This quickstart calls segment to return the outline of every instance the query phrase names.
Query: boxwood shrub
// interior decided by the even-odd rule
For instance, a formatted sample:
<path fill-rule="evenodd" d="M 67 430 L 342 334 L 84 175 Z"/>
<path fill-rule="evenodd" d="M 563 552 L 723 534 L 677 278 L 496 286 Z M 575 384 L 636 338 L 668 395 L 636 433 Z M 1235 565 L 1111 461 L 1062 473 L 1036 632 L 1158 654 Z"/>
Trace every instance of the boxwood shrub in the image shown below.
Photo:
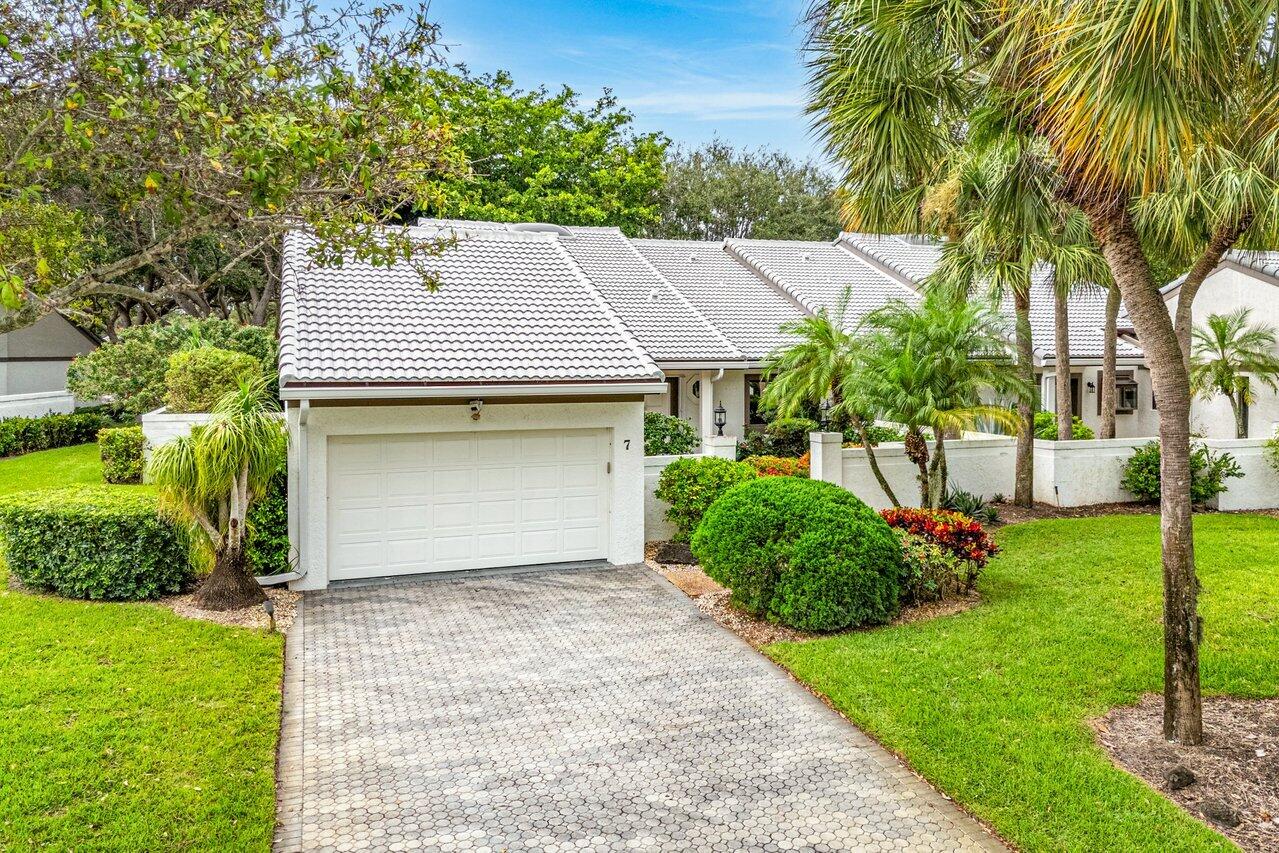
<path fill-rule="evenodd" d="M 136 484 L 142 481 L 144 462 L 144 450 L 145 440 L 141 426 L 110 428 L 100 430 L 97 435 L 104 480 L 108 483 L 117 484 Z"/>
<path fill-rule="evenodd" d="M 51 414 L 38 417 L 14 417 L 0 420 L 0 457 L 4 457 L 92 442 L 98 431 L 109 424 L 109 420 L 97 411 L 70 414 Z"/>
<path fill-rule="evenodd" d="M 168 369 L 165 375 L 166 394 L 165 399 L 166 406 L 171 413 L 208 412 L 220 398 L 237 387 L 241 383 L 263 375 L 263 365 L 259 359 L 244 353 L 207 346 L 201 346 L 191 349 L 181 350 L 170 356 Z"/>
<path fill-rule="evenodd" d="M 84 486 L 64 489 L 17 493 L 0 498 L 0 548 L 10 571 L 26 585 L 73 598 L 113 600 L 147 599 L 179 591 L 192 574 L 185 537 L 176 525 L 158 516 L 157 497 L 144 491 L 106 486 Z"/>
<path fill-rule="evenodd" d="M 828 631 L 886 622 L 896 613 L 904 570 L 902 549 L 898 538 L 881 517 L 851 493 L 829 483 L 789 477 L 766 477 L 739 485 L 727 491 L 709 508 L 692 538 L 691 548 L 708 575 L 732 590 L 732 601 L 747 611 L 804 631 Z"/>
<path fill-rule="evenodd" d="M 750 465 L 717 457 L 679 458 L 663 468 L 655 494 L 657 498 L 670 504 L 665 515 L 676 528 L 675 540 L 687 542 L 702 519 L 703 514 L 719 496 L 733 486 L 758 476 Z"/>
<path fill-rule="evenodd" d="M 690 422 L 678 417 L 658 412 L 645 412 L 644 417 L 644 440 L 646 456 L 686 454 L 696 452 L 699 448 L 701 443 L 695 428 Z"/>

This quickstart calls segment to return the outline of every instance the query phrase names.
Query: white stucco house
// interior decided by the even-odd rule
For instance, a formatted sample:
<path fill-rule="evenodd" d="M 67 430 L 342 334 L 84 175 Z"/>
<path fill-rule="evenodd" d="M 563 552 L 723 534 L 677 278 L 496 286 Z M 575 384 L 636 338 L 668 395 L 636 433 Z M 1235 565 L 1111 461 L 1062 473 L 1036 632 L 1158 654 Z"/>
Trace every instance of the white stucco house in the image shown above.
<path fill-rule="evenodd" d="M 76 401 L 66 390 L 67 368 L 76 356 L 87 354 L 98 346 L 97 340 L 60 314 L 51 313 L 29 326 L 0 335 L 0 418 L 19 416 L 37 416 L 53 412 L 67 413 L 73 410 Z"/>
<path fill-rule="evenodd" d="M 940 252 L 939 245 L 907 238 L 846 234 L 827 242 L 740 240 L 712 242 L 630 239 L 616 229 L 426 220 L 416 226 L 420 235 L 456 237 L 454 245 L 428 262 L 441 287 L 430 293 L 411 263 L 379 268 L 349 260 L 336 268 L 311 265 L 306 234 L 289 234 L 284 243 L 280 316 L 280 383 L 290 431 L 290 530 L 302 589 L 322 588 L 332 580 L 583 560 L 639 561 L 644 547 L 643 412 L 663 411 L 688 419 L 713 444 L 715 408 L 723 406 L 729 437 L 763 426 L 756 407 L 765 357 L 786 341 L 781 324 L 836 305 L 850 289 L 849 325 L 892 300 L 915 301 Z M 1084 293 L 1071 300 L 1071 336 L 1085 420 L 1095 409 L 1091 360 L 1100 361 L 1103 296 Z M 1149 380 L 1134 344 L 1122 343 L 1121 358 L 1138 393 L 1120 434 L 1142 434 L 1150 410 Z M 1052 375 L 1052 298 L 1045 284 L 1033 296 L 1037 369 Z"/>
<path fill-rule="evenodd" d="M 1205 279 L 1195 297 L 1192 307 L 1193 322 L 1198 327 L 1212 314 L 1229 314 L 1241 308 L 1251 308 L 1250 322 L 1279 329 L 1279 252 L 1259 252 L 1231 251 Z M 1196 399 L 1192 408 L 1192 430 L 1209 438 L 1235 438 L 1235 424 L 1229 403 L 1224 397 L 1218 396 L 1212 399 Z M 1270 438 L 1279 428 L 1279 395 L 1263 385 L 1254 382 L 1255 403 L 1245 412 L 1249 438 Z M 1175 314 L 1184 277 L 1174 280 L 1162 290 L 1170 312 Z"/>

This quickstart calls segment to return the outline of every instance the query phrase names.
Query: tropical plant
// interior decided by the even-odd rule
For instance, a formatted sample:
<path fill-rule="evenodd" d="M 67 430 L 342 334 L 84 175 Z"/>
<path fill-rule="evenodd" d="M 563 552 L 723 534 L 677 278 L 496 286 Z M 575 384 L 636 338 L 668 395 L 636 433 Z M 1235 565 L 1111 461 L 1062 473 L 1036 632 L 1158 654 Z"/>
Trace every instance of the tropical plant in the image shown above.
<path fill-rule="evenodd" d="M 689 454 L 697 451 L 701 443 L 696 431 L 691 423 L 678 417 L 658 412 L 646 412 L 644 416 L 644 451 L 646 456 Z"/>
<path fill-rule="evenodd" d="M 1263 450 L 1263 454 L 1270 465 L 1275 472 L 1279 474 L 1279 429 L 1277 429 L 1275 435 L 1266 440 Z"/>
<path fill-rule="evenodd" d="M 761 476 L 781 476 L 808 477 L 810 473 L 810 457 L 806 454 L 797 458 L 762 455 L 746 457 L 743 461 L 754 469 Z"/>
<path fill-rule="evenodd" d="M 1041 440 L 1059 440 L 1059 429 L 1056 416 L 1053 412 L 1041 411 L 1035 413 L 1034 424 L 1034 437 Z M 1078 416 L 1073 416 L 1070 440 L 1091 440 L 1096 437 L 1094 431 L 1083 422 Z"/>
<path fill-rule="evenodd" d="M 867 460 L 874 476 L 892 505 L 898 506 L 899 502 L 878 464 L 874 450 L 875 442 L 869 432 L 877 410 L 875 400 L 862 394 L 865 387 L 856 380 L 863 367 L 864 348 L 855 336 L 845 329 L 845 318 L 851 292 L 845 292 L 832 314 L 824 309 L 782 325 L 782 332 L 796 337 L 796 343 L 771 353 L 766 366 L 766 375 L 769 379 L 761 398 L 761 404 L 786 418 L 830 400 L 832 415 L 846 419 L 866 450 Z M 780 429 L 770 424 L 770 430 Z"/>
<path fill-rule="evenodd" d="M 936 509 L 942 504 L 947 480 L 945 441 L 947 435 L 989 424 L 1017 430 L 1020 420 L 1008 407 L 981 402 L 988 395 L 1011 395 L 1018 398 L 1034 392 L 1018 377 L 1015 365 L 1007 355 L 1008 339 L 1005 319 L 993 304 L 980 300 L 963 300 L 941 288 L 931 288 L 917 306 L 893 302 L 865 318 L 864 357 L 857 372 L 844 387 L 855 389 L 854 399 L 874 401 L 885 419 L 906 426 L 906 455 L 918 467 L 921 505 Z M 930 454 L 924 435 L 925 428 L 933 433 L 933 448 Z"/>
<path fill-rule="evenodd" d="M 212 409 L 212 419 L 205 425 L 154 450 L 148 468 L 149 479 L 157 485 L 163 511 L 189 525 L 197 550 L 213 567 L 195 595 L 196 605 L 207 610 L 237 609 L 264 601 L 266 595 L 250 573 L 246 553 L 246 519 L 253 504 L 265 495 L 284 458 L 287 437 L 276 404 L 267 391 L 265 381 L 258 378 L 223 396 Z"/>
<path fill-rule="evenodd" d="M 1202 742 L 1197 596 L 1190 494 L 1190 322 L 1195 293 L 1228 250 L 1242 240 L 1260 245 L 1275 242 L 1279 195 L 1276 191 L 1279 81 L 1274 9 L 1264 3 L 1167 1 L 1082 4 L 1060 0 L 1012 7 L 987 0 L 956 6 L 920 0 L 819 0 L 810 17 L 811 108 L 830 153 L 842 167 L 847 218 L 860 226 L 886 223 L 893 229 L 917 216 L 921 200 L 960 149 L 1016 139 L 1048 151 L 1047 167 L 1063 201 L 1083 212 L 1140 338 L 1159 401 L 1162 473 L 1166 738 L 1193 745 Z M 1175 317 L 1170 317 L 1149 247 L 1189 269 L 1179 286 Z"/>
<path fill-rule="evenodd" d="M 1226 315 L 1210 314 L 1205 324 L 1193 328 L 1190 380 L 1192 390 L 1207 400 L 1221 394 L 1229 401 L 1234 417 L 1237 438 L 1247 438 L 1246 409 L 1256 401 L 1252 384 L 1254 380 L 1274 390 L 1279 390 L 1279 359 L 1276 355 L 1276 331 L 1266 324 L 1249 324 L 1251 308 L 1243 307 Z"/>
<path fill-rule="evenodd" d="M 1226 480 L 1245 476 L 1242 469 L 1232 455 L 1226 452 L 1215 454 L 1201 441 L 1191 446 L 1191 467 L 1192 477 L 1190 495 L 1193 504 L 1204 504 L 1227 490 Z M 1159 441 L 1152 441 L 1136 449 L 1126 462 L 1119 485 L 1139 500 L 1154 501 L 1161 497 L 1161 454 Z"/>
<path fill-rule="evenodd" d="M 994 505 L 995 501 L 989 500 L 982 496 L 962 489 L 948 488 L 943 504 L 943 509 L 970 517 L 976 521 L 987 524 L 996 523 L 999 519 L 998 511 Z"/>

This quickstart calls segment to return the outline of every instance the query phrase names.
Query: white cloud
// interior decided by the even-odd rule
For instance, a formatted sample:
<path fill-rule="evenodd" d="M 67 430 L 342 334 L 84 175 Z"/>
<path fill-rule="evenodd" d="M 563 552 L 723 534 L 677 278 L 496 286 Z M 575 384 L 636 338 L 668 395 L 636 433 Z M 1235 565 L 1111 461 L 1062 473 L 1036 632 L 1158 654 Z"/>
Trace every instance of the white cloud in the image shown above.
<path fill-rule="evenodd" d="M 798 91 L 771 92 L 745 90 L 700 89 L 696 90 L 653 92 L 636 96 L 619 95 L 627 107 L 656 115 L 674 115 L 700 120 L 766 120 L 788 115 L 797 115 L 802 109 L 805 102 L 803 93 Z"/>

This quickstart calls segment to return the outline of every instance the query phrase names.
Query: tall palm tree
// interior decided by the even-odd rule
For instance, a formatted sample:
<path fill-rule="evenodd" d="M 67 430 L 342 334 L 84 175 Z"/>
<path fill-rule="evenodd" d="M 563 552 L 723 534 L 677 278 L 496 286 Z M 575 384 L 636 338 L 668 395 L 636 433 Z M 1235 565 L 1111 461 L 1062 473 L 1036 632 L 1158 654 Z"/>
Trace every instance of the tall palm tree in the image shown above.
<path fill-rule="evenodd" d="M 1238 241 L 1273 242 L 1279 223 L 1279 109 L 1279 50 L 1273 5 L 1254 0 L 1153 0 L 1141 3 L 1082 3 L 1060 0 L 1018 5 L 982 0 L 960 6 L 923 0 L 818 0 L 810 13 L 811 105 L 819 132 L 844 173 L 841 191 L 849 206 L 867 217 L 902 215 L 916 206 L 956 148 L 976 143 L 991 126 L 1024 135 L 1049 148 L 1062 200 L 1084 212 L 1144 348 L 1160 406 L 1162 550 L 1164 584 L 1165 702 L 1164 729 L 1166 738 L 1194 745 L 1202 741 L 1202 704 L 1199 682 L 1199 624 L 1190 497 L 1189 317 L 1194 291 Z M 1144 240 L 1167 242 L 1141 211 L 1147 202 L 1184 224 L 1164 224 L 1164 231 L 1180 232 L 1192 258 L 1174 319 L 1164 303 Z"/>
<path fill-rule="evenodd" d="M 780 330 L 796 338 L 796 342 L 771 354 L 764 370 L 768 380 L 761 401 L 765 407 L 774 410 L 782 417 L 790 417 L 815 407 L 825 400 L 833 401 L 832 413 L 846 416 L 858 434 L 872 472 L 893 507 L 901 505 L 879 466 L 867 426 L 875 418 L 875 403 L 863 396 L 857 378 L 861 373 L 860 360 L 865 348 L 843 327 L 850 295 L 847 291 L 832 314 L 825 310 L 784 324 Z"/>
<path fill-rule="evenodd" d="M 1190 380 L 1193 391 L 1208 400 L 1220 394 L 1229 400 L 1235 420 L 1237 438 L 1247 438 L 1246 407 L 1256 402 L 1251 383 L 1254 379 L 1273 390 L 1279 390 L 1279 360 L 1276 356 L 1276 332 L 1270 325 L 1249 323 L 1251 309 L 1244 307 L 1226 315 L 1211 314 L 1204 325 L 1195 327 L 1193 333 Z"/>
<path fill-rule="evenodd" d="M 287 440 L 277 404 L 268 392 L 265 378 L 242 385 L 218 401 L 207 424 L 154 450 L 148 469 L 150 479 L 157 485 L 164 510 L 192 527 L 192 539 L 199 551 L 212 562 L 212 570 L 195 594 L 196 606 L 211 610 L 235 609 L 263 602 L 265 595 L 250 573 L 245 548 L 247 534 L 246 518 L 250 505 L 264 494 L 284 458 Z"/>
<path fill-rule="evenodd" d="M 867 316 L 863 323 L 866 350 L 861 392 L 878 400 L 885 417 L 908 427 L 908 452 L 919 469 L 921 504 L 938 509 L 944 499 L 947 480 L 945 437 L 987 423 L 1014 430 L 1020 425 L 1018 415 L 1005 406 L 982 402 L 989 395 L 1027 396 L 1033 392 L 1018 375 L 1009 354 L 1007 321 L 994 304 L 984 300 L 962 300 L 940 288 L 930 289 L 918 305 L 895 302 Z M 932 432 L 933 444 L 931 455 L 923 444 L 923 430 Z"/>
<path fill-rule="evenodd" d="M 1112 282 L 1107 288 L 1107 294 L 1103 330 L 1103 352 L 1101 386 L 1099 392 L 1102 415 L 1098 437 L 1104 439 L 1112 439 L 1116 437 L 1116 414 L 1117 402 L 1116 383 L 1118 320 L 1122 297 L 1117 287 Z"/>

